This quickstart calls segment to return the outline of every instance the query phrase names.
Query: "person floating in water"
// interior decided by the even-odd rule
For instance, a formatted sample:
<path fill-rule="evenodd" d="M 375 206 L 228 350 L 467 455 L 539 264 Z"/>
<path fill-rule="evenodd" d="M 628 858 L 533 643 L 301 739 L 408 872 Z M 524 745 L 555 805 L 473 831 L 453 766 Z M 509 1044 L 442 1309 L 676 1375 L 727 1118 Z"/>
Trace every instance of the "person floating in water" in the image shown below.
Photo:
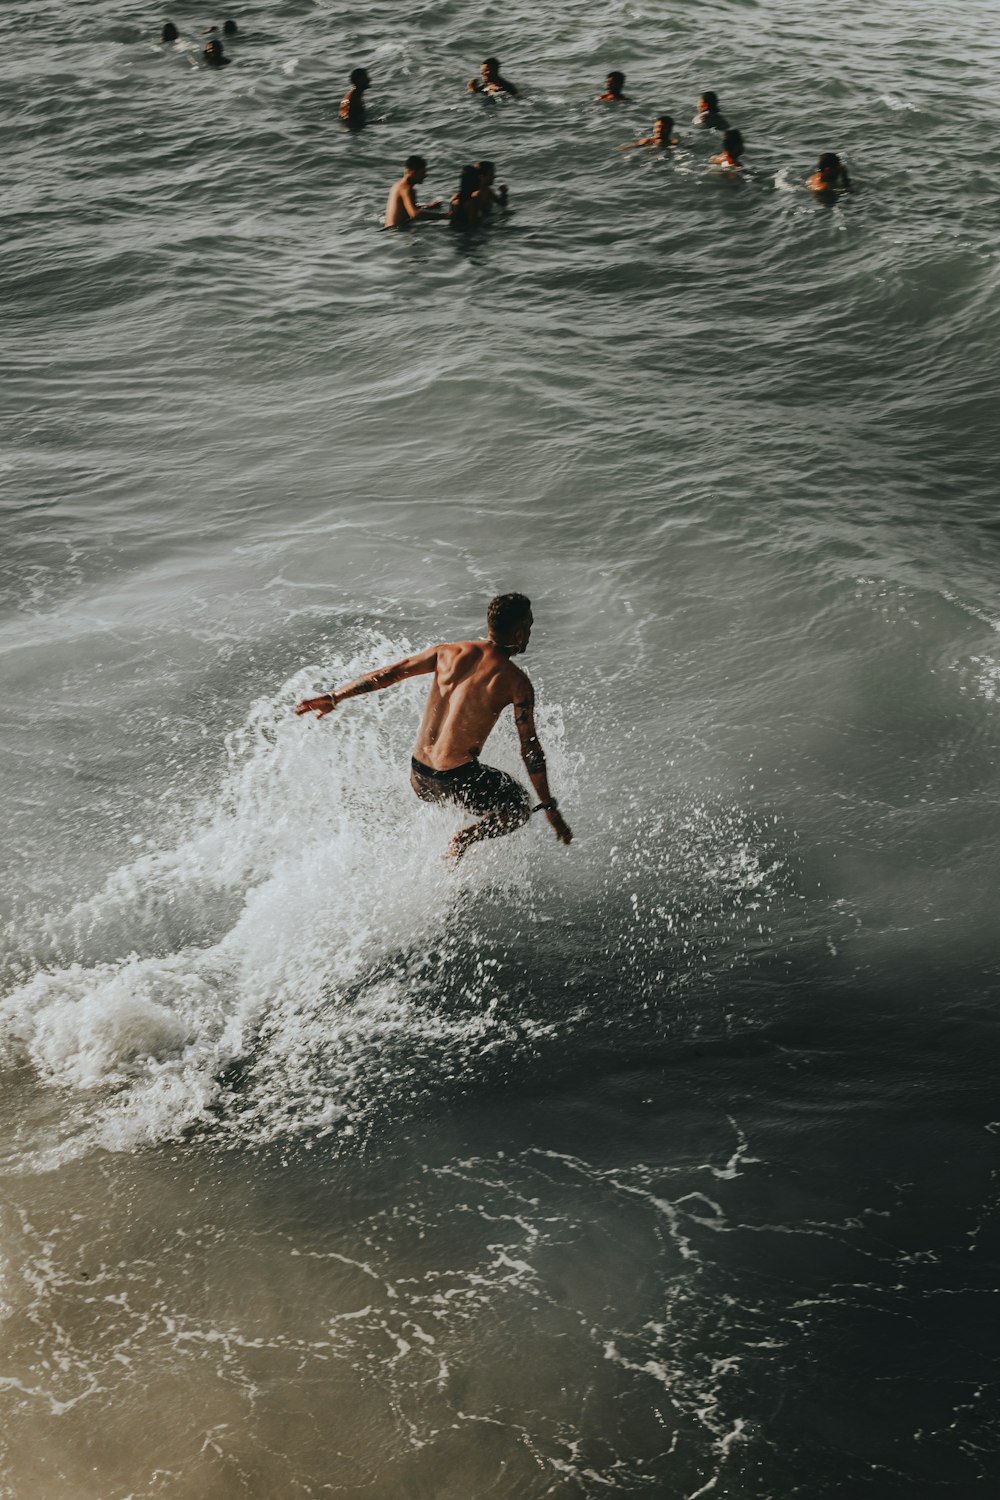
<path fill-rule="evenodd" d="M 851 183 L 846 168 L 836 152 L 824 152 L 819 159 L 817 169 L 809 179 L 807 185 L 811 191 L 828 201 L 833 201 L 840 191 L 852 191 Z"/>
<path fill-rule="evenodd" d="M 439 212 L 441 199 L 422 206 L 417 201 L 416 188 L 425 180 L 427 173 L 427 162 L 421 155 L 412 155 L 407 158 L 403 177 L 391 187 L 387 201 L 384 220 L 385 228 L 404 227 L 417 220 L 436 219 L 446 219 L 449 214 Z"/>
<path fill-rule="evenodd" d="M 360 67 L 354 69 L 350 75 L 351 88 L 341 101 L 339 108 L 339 116 L 351 129 L 360 129 L 366 124 L 366 108 L 363 95 L 370 85 L 370 77 L 366 69 Z"/>
<path fill-rule="evenodd" d="M 176 42 L 179 38 L 179 31 L 175 24 L 169 20 L 162 26 L 161 37 L 162 43 L 171 43 Z"/>
<path fill-rule="evenodd" d="M 608 74 L 605 83 L 605 92 L 598 97 L 599 102 L 630 102 L 622 92 L 625 82 L 625 73 L 615 70 Z"/>
<path fill-rule="evenodd" d="M 236 21 L 232 19 L 227 19 L 223 25 L 223 34 L 230 38 L 236 36 L 238 32 L 238 27 Z"/>
<path fill-rule="evenodd" d="M 346 699 L 380 690 L 417 675 L 434 674 L 411 762 L 411 787 L 422 801 L 455 804 L 478 817 L 451 839 L 448 853 L 457 862 L 475 842 L 509 834 L 527 822 L 532 811 L 526 789 L 512 776 L 479 762 L 480 751 L 504 709 L 512 705 L 524 764 L 540 803 L 535 811 L 543 811 L 559 842 L 569 845 L 573 836 L 549 788 L 545 758 L 535 725 L 533 688 L 526 674 L 510 660 L 527 649 L 533 623 L 530 601 L 522 594 L 510 593 L 494 597 L 487 609 L 488 639 L 437 645 L 361 677 L 334 691 L 296 704 L 296 715 L 314 713 L 321 719 Z"/>
<path fill-rule="evenodd" d="M 517 88 L 500 74 L 500 65 L 497 58 L 489 57 L 481 65 L 479 80 L 474 77 L 469 80 L 468 93 L 482 93 L 488 95 L 505 94 L 515 98 L 518 93 Z"/>
<path fill-rule="evenodd" d="M 213 37 L 206 46 L 203 53 L 204 62 L 210 67 L 219 68 L 229 65 L 231 60 L 224 55 L 222 43 Z"/>
<path fill-rule="evenodd" d="M 698 112 L 691 123 L 697 127 L 724 131 L 728 128 L 728 122 L 720 111 L 717 94 L 713 91 L 705 91 L 699 99 Z"/>
<path fill-rule="evenodd" d="M 654 121 L 651 134 L 647 137 L 638 139 L 619 149 L 627 150 L 636 147 L 645 147 L 668 148 L 678 144 L 677 138 L 672 135 L 674 122 L 672 116 L 664 115 L 659 117 Z"/>
<path fill-rule="evenodd" d="M 723 148 L 722 152 L 712 157 L 712 162 L 729 170 L 739 170 L 742 164 L 741 157 L 745 149 L 744 142 L 741 132 L 735 128 L 726 129 L 723 138 Z"/>

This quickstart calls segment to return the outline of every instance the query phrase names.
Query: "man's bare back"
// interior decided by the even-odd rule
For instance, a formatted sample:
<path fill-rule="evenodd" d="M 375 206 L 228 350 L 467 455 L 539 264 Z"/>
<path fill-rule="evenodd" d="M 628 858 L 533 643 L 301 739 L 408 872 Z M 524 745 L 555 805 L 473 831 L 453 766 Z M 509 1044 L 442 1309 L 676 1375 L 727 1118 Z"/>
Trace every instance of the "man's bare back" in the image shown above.
<path fill-rule="evenodd" d="M 450 770 L 478 757 L 501 712 L 511 703 L 530 700 L 533 691 L 526 674 L 489 640 L 451 643 L 434 647 L 435 659 L 434 674 L 414 752 L 415 758 L 437 770 Z"/>
<path fill-rule="evenodd" d="M 512 831 L 527 820 L 530 809 L 523 787 L 504 772 L 479 764 L 479 755 L 498 718 L 508 705 L 514 705 L 522 758 L 543 810 L 560 841 L 568 844 L 573 836 L 549 790 L 544 753 L 535 728 L 533 688 L 526 674 L 509 659 L 527 648 L 533 622 L 529 602 L 521 595 L 503 595 L 490 603 L 489 639 L 439 644 L 360 678 L 335 691 L 296 704 L 295 714 L 315 713 L 321 719 L 345 699 L 385 688 L 414 676 L 434 673 L 411 763 L 411 785 L 423 801 L 451 801 L 485 816 L 453 838 L 450 853 L 458 859 L 473 842 Z"/>

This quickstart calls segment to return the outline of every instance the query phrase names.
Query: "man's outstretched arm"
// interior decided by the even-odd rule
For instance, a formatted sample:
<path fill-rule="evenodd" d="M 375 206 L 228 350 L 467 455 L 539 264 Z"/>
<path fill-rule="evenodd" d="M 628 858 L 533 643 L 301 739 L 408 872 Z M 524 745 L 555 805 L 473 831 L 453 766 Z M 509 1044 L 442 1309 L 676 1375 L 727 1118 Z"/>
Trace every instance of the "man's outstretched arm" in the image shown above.
<path fill-rule="evenodd" d="M 331 712 L 342 701 L 356 696 L 381 690 L 413 676 L 433 672 L 436 668 L 439 646 L 434 646 L 405 658 L 398 662 L 357 678 L 343 687 L 315 698 L 302 700 L 295 706 L 295 714 L 300 715 L 315 712 L 319 719 Z"/>
<path fill-rule="evenodd" d="M 545 756 L 537 734 L 534 717 L 534 695 L 530 684 L 526 684 L 523 697 L 514 703 L 515 720 L 517 727 L 524 764 L 550 825 L 560 841 L 568 845 L 572 840 L 572 832 L 559 811 L 548 784 Z"/>

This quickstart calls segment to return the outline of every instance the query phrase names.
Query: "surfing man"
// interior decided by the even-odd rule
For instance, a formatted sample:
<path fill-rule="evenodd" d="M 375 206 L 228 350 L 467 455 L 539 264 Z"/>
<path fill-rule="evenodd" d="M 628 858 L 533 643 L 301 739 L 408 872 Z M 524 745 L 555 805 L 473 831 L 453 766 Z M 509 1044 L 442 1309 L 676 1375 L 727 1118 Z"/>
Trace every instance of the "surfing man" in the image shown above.
<path fill-rule="evenodd" d="M 452 837 L 448 853 L 457 862 L 476 842 L 510 833 L 528 821 L 532 810 L 525 788 L 510 775 L 478 762 L 482 746 L 505 708 L 512 704 L 525 767 L 544 813 L 558 840 L 568 845 L 573 837 L 549 788 L 544 754 L 535 728 L 533 688 L 526 674 L 511 659 L 527 650 L 533 622 L 530 602 L 523 594 L 511 593 L 494 597 L 487 610 L 488 639 L 440 644 L 358 678 L 341 688 L 296 704 L 295 713 L 325 716 L 346 699 L 382 689 L 420 674 L 434 674 L 411 762 L 411 784 L 417 796 L 427 802 L 453 802 L 479 818 Z"/>

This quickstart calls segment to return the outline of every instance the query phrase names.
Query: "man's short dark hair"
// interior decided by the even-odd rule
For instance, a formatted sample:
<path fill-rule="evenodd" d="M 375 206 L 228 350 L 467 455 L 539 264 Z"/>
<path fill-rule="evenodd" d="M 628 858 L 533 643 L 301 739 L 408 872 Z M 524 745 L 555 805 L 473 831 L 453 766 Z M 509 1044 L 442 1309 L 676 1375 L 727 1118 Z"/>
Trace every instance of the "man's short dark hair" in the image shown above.
<path fill-rule="evenodd" d="M 718 107 L 718 98 L 716 92 L 709 90 L 704 90 L 702 97 L 709 111 L 715 111 Z"/>
<path fill-rule="evenodd" d="M 406 159 L 405 168 L 410 171 L 417 171 L 426 169 L 427 164 L 426 159 L 419 155 L 411 155 Z"/>
<path fill-rule="evenodd" d="M 353 86 L 358 87 L 369 84 L 369 75 L 366 69 L 362 67 L 353 69 L 350 75 L 350 81 Z"/>
<path fill-rule="evenodd" d="M 495 72 L 499 70 L 499 60 L 495 57 L 489 57 L 484 60 L 483 65 Z"/>
<path fill-rule="evenodd" d="M 525 621 L 531 610 L 530 600 L 520 592 L 511 592 L 494 597 L 489 603 L 487 611 L 487 623 L 490 634 L 502 641 L 508 639 L 515 629 Z"/>

